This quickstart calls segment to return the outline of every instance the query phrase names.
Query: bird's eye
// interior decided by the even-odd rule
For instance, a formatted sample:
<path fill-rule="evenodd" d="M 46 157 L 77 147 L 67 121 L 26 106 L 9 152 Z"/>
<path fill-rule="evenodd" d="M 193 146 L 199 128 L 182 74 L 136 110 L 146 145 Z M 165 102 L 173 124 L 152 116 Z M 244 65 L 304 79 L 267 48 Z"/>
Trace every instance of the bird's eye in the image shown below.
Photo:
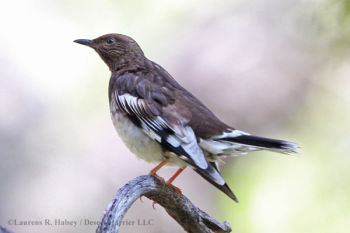
<path fill-rule="evenodd" d="M 108 44 L 112 44 L 116 42 L 117 41 L 113 38 L 109 38 L 107 41 Z"/>

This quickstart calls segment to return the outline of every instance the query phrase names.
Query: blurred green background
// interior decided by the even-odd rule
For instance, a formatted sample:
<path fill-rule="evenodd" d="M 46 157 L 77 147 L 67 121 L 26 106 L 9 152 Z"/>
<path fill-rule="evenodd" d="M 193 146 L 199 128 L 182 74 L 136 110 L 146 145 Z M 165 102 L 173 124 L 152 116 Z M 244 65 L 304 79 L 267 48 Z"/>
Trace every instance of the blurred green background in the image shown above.
<path fill-rule="evenodd" d="M 235 127 L 255 134 L 294 141 L 302 146 L 300 155 L 292 156 L 257 151 L 247 156 L 228 158 L 222 168 L 224 176 L 240 200 L 239 204 L 234 203 L 188 168 L 175 182 L 194 203 L 221 221 L 228 220 L 234 232 L 247 233 L 318 233 L 327 232 L 346 233 L 350 227 L 350 122 L 350 0 L 255 0 L 251 1 L 177 0 L 161 0 L 138 1 L 134 0 L 64 1 L 15 0 L 1 3 L 0 12 L 0 223 L 16 232 L 94 232 L 97 226 L 93 224 L 85 224 L 85 220 L 98 221 L 107 205 L 119 187 L 136 176 L 146 173 L 154 166 L 139 160 L 128 151 L 114 130 L 109 117 L 107 91 L 109 70 L 94 51 L 71 42 L 79 38 L 94 38 L 107 33 L 116 32 L 132 36 L 144 50 L 146 56 L 163 66 L 184 86 L 211 108 L 222 120 Z M 136 202 L 124 219 L 132 221 L 152 219 L 151 226 L 123 226 L 120 232 L 182 232 L 181 228 L 158 206 L 156 212 L 152 209 L 150 200 Z M 44 221 L 46 218 L 53 222 L 57 219 L 82 222 L 79 226 L 46 225 L 13 225 L 14 221 Z M 175 167 L 161 170 L 161 175 L 168 177 L 174 172 Z"/>

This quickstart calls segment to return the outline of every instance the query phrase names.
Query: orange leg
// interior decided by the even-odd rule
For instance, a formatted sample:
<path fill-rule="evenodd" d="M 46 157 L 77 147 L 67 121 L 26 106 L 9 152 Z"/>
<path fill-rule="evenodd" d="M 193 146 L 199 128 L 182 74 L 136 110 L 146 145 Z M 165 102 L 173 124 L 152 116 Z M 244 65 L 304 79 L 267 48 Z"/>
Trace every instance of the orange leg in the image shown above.
<path fill-rule="evenodd" d="M 166 182 L 164 183 L 170 186 L 175 189 L 178 194 L 181 195 L 182 193 L 181 189 L 173 185 L 172 182 L 184 171 L 186 167 L 182 168 L 179 168 L 173 176 Z M 153 201 L 152 206 L 154 210 L 155 208 L 155 204 L 156 206 L 157 202 Z"/>
<path fill-rule="evenodd" d="M 166 159 L 164 160 L 158 165 L 150 171 L 149 175 L 157 177 L 162 183 L 165 183 L 164 179 L 161 177 L 157 175 L 157 171 L 161 168 L 168 163 L 169 159 Z"/>
<path fill-rule="evenodd" d="M 182 168 L 179 168 L 176 172 L 166 183 L 168 185 L 174 188 L 179 194 L 180 195 L 182 194 L 181 190 L 177 187 L 172 184 L 173 181 L 184 171 L 186 167 Z"/>
<path fill-rule="evenodd" d="M 169 159 L 166 159 L 164 160 L 149 172 L 149 175 L 153 176 L 157 178 L 164 184 L 165 184 L 165 182 L 164 178 L 161 177 L 157 175 L 157 171 L 161 168 L 167 163 L 168 163 Z M 142 196 L 139 197 L 139 198 L 141 202 L 143 202 L 142 200 Z M 153 207 L 154 209 L 154 206 Z"/>
<path fill-rule="evenodd" d="M 150 171 L 149 175 L 155 175 L 158 170 L 166 164 L 169 160 L 170 159 L 166 159 L 164 160 L 158 165 Z"/>

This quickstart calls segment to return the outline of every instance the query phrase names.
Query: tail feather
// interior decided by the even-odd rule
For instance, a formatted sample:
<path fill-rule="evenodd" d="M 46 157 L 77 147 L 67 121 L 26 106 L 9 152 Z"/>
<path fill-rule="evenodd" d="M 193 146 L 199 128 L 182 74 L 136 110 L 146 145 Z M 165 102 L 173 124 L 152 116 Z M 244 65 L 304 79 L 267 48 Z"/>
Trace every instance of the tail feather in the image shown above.
<path fill-rule="evenodd" d="M 228 137 L 219 139 L 222 141 L 225 141 L 242 144 L 257 147 L 263 149 L 265 149 L 279 152 L 284 153 L 297 153 L 297 149 L 300 147 L 295 143 L 291 142 L 282 140 L 268 138 L 256 136 L 254 135 L 239 135 L 241 136 L 233 137 Z"/>
<path fill-rule="evenodd" d="M 268 138 L 251 135 L 242 131 L 237 130 L 225 131 L 222 135 L 214 136 L 207 139 L 200 139 L 199 145 L 203 150 L 212 155 L 245 154 L 250 151 L 263 150 L 267 150 L 282 153 L 296 153 L 299 146 L 295 143 L 282 140 Z M 205 170 L 199 167 L 192 164 L 193 167 L 196 172 L 213 185 L 223 192 L 233 200 L 237 203 L 239 201 L 222 177 L 215 162 L 208 162 L 208 166 Z"/>
<path fill-rule="evenodd" d="M 232 191 L 227 184 L 223 179 L 220 174 L 215 163 L 213 162 L 209 162 L 208 164 L 208 168 L 206 169 L 194 168 L 195 171 L 210 183 L 226 194 L 229 197 L 233 200 L 238 203 L 238 200 L 234 193 Z M 222 178 L 219 180 L 224 182 L 218 182 L 216 177 L 219 176 Z"/>
<path fill-rule="evenodd" d="M 217 155 L 236 155 L 245 154 L 251 151 L 263 150 L 267 150 L 276 152 L 289 154 L 290 153 L 297 153 L 297 149 L 300 148 L 298 144 L 292 142 L 281 140 L 262 137 L 257 136 L 249 134 L 239 130 L 230 130 L 232 131 L 225 132 L 221 135 L 214 136 L 210 138 L 206 139 L 200 139 L 200 147 L 204 150 L 212 154 Z"/>

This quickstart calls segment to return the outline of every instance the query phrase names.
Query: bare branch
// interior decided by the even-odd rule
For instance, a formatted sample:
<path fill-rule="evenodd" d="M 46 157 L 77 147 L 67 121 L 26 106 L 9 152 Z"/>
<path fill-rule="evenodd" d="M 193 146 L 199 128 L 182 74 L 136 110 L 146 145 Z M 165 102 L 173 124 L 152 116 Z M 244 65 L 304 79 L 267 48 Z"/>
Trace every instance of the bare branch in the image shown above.
<path fill-rule="evenodd" d="M 118 232 L 123 218 L 127 211 L 138 198 L 143 195 L 163 206 L 168 214 L 172 217 L 183 227 L 185 231 L 193 233 L 210 233 L 214 232 L 219 233 L 223 233 L 232 232 L 228 222 L 220 223 L 198 208 L 186 197 L 183 195 L 179 195 L 172 187 L 162 184 L 156 177 L 144 175 L 146 176 L 140 176 L 130 181 L 121 188 L 119 189 L 114 198 L 105 211 L 96 233 L 116 233 Z"/>
<path fill-rule="evenodd" d="M 0 233 L 13 233 L 4 227 L 5 226 L 0 225 Z"/>

